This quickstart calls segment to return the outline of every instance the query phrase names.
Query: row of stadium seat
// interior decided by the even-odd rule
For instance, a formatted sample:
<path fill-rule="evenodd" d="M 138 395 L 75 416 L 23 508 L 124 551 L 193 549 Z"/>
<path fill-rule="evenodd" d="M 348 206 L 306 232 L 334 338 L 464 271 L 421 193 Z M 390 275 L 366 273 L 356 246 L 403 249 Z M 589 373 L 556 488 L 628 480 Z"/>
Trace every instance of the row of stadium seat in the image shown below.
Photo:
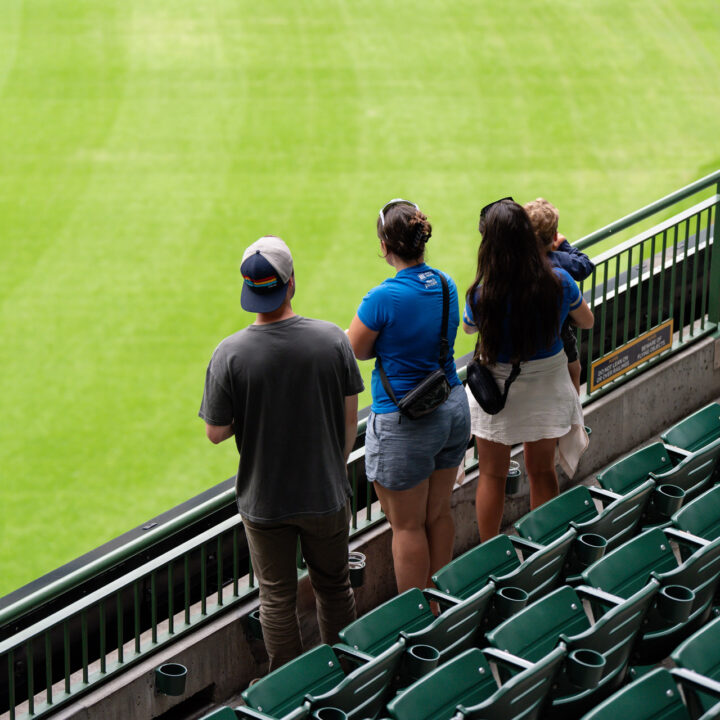
<path fill-rule="evenodd" d="M 650 718 L 667 718 L 671 720 L 708 720 L 720 718 L 720 625 L 720 618 L 716 618 L 698 631 L 675 649 L 671 656 L 676 669 L 657 668 L 618 691 L 584 716 L 583 720 L 615 720 L 621 713 L 625 720 L 646 720 Z M 678 692 L 677 683 L 682 687 L 683 695 Z"/>
<path fill-rule="evenodd" d="M 700 666 L 675 656 L 692 643 L 681 644 L 672 658 L 687 669 L 651 670 L 711 616 L 720 580 L 720 485 L 712 487 L 720 453 L 720 405 L 715 402 L 662 434 L 662 440 L 613 465 L 598 478 L 603 488 L 574 487 L 524 517 L 514 525 L 520 537 L 500 535 L 459 556 L 433 576 L 437 589 L 412 589 L 379 606 L 344 629 L 338 646 L 319 645 L 249 687 L 242 695 L 248 706 L 219 709 L 206 718 L 296 720 L 307 717 L 360 720 L 388 715 L 396 720 L 425 720 L 451 718 L 531 718 L 543 717 L 578 718 L 622 685 L 632 664 L 640 679 L 617 692 L 642 713 L 651 704 L 629 699 L 662 687 L 670 709 L 667 714 L 629 715 L 625 720 L 655 717 L 697 717 L 697 706 L 707 712 L 720 698 L 713 685 L 720 675 L 720 626 L 716 620 L 706 628 L 716 631 L 714 664 Z M 686 709 L 674 682 L 705 688 L 713 699 Z M 676 493 L 674 505 L 666 500 L 669 474 L 689 496 L 708 491 L 672 514 L 685 497 Z M 614 695 L 584 717 L 605 720 L 613 710 Z M 436 618 L 430 604 L 436 602 L 442 611 Z M 679 547 L 680 562 L 672 551 L 671 542 Z M 496 682 L 490 663 L 494 664 L 501 684 Z M 598 511 L 592 498 L 604 505 Z"/>

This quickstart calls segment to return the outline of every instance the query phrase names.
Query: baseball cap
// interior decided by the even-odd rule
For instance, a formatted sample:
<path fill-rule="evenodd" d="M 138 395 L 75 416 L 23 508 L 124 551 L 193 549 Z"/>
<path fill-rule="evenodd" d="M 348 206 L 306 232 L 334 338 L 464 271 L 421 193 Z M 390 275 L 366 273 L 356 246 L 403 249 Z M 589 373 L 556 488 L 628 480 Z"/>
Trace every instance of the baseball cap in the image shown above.
<path fill-rule="evenodd" d="M 250 245 L 244 252 L 240 268 L 244 281 L 241 296 L 241 305 L 244 310 L 257 313 L 271 312 L 277 309 L 285 299 L 288 282 L 293 271 L 293 260 L 289 249 L 283 240 L 274 236 L 265 236 Z"/>

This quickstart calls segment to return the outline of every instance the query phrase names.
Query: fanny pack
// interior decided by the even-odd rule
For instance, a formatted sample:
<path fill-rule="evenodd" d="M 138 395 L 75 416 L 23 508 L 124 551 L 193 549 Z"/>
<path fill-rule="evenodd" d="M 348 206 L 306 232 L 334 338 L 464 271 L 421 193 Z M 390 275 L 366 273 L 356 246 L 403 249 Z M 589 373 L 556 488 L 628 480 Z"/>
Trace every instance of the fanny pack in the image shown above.
<path fill-rule="evenodd" d="M 520 373 L 520 363 L 514 363 L 510 374 L 505 382 L 503 392 L 501 393 L 497 382 L 489 368 L 480 361 L 478 352 L 479 344 L 478 339 L 473 360 L 469 363 L 466 369 L 468 386 L 480 406 L 487 414 L 494 415 L 498 413 L 504 408 L 510 387 Z"/>
<path fill-rule="evenodd" d="M 429 414 L 446 401 L 449 396 L 451 388 L 445 373 L 444 368 L 449 349 L 447 333 L 449 306 L 449 292 L 447 282 L 442 272 L 436 273 L 441 280 L 443 295 L 443 311 L 439 359 L 440 368 L 434 371 L 427 376 L 417 385 L 409 391 L 398 401 L 384 371 L 380 357 L 377 357 L 377 365 L 383 386 L 390 399 L 398 408 L 401 415 L 411 419 L 416 419 Z"/>

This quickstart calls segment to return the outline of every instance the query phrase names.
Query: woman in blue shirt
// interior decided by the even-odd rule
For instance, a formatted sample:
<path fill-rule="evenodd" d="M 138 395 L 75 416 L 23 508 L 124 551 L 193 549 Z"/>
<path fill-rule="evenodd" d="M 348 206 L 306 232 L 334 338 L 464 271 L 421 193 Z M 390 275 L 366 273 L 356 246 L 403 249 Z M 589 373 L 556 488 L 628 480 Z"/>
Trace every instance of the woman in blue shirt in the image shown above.
<path fill-rule="evenodd" d="M 399 416 L 397 407 L 385 390 L 376 364 L 372 377 L 372 407 L 366 430 L 365 457 L 367 479 L 372 483 L 393 531 L 392 548 L 398 591 L 432 586 L 431 575 L 451 560 L 454 540 L 454 524 L 450 507 L 450 500 L 458 468 L 464 457 L 470 436 L 470 420 L 467 400 L 455 367 L 453 347 L 459 322 L 457 289 L 452 279 L 445 274 L 449 290 L 448 353 L 443 367 L 451 389 L 449 399 L 428 415 L 414 420 Z M 356 357 L 361 360 L 377 357 L 381 362 L 396 398 L 400 398 L 439 366 L 443 295 L 439 272 L 424 263 L 425 246 L 431 235 L 431 224 L 415 204 L 404 200 L 393 200 L 379 212 L 377 231 L 383 256 L 397 273 L 366 294 L 348 332 Z"/>
<path fill-rule="evenodd" d="M 580 455 L 587 445 L 580 402 L 567 370 L 560 329 L 568 314 L 576 327 L 592 328 L 593 315 L 567 271 L 551 267 L 546 255 L 542 253 L 526 211 L 509 197 L 482 208 L 479 229 L 482 235 L 476 277 L 467 294 L 463 323 L 466 333 L 480 333 L 477 351 L 502 388 L 514 363 L 520 363 L 521 372 L 510 388 L 505 406 L 496 416 L 485 413 L 468 390 L 473 432 L 478 448 L 479 476 L 476 494 L 476 513 L 481 541 L 499 534 L 503 514 L 505 482 L 508 472 L 512 445 L 523 442 L 525 466 L 529 480 L 531 508 L 537 507 L 559 493 L 554 454 L 559 441 L 560 459 L 569 475 L 573 473 Z"/>

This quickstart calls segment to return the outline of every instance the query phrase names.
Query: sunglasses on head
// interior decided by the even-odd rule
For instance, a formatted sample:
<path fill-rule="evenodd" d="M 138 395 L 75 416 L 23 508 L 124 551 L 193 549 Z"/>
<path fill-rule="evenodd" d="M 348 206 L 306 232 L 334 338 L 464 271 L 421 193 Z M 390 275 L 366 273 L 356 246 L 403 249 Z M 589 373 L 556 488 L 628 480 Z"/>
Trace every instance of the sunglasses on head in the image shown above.
<path fill-rule="evenodd" d="M 399 198 L 397 198 L 388 202 L 379 212 L 379 217 L 381 221 L 382 226 L 384 227 L 385 223 L 384 213 L 393 206 L 403 204 L 413 207 L 417 210 L 419 210 L 419 206 L 410 201 Z"/>
<path fill-rule="evenodd" d="M 481 219 L 485 217 L 488 211 L 494 206 L 499 203 L 506 201 L 510 201 L 514 202 L 514 199 L 512 197 L 508 196 L 495 201 L 485 206 L 481 209 L 480 216 Z"/>

